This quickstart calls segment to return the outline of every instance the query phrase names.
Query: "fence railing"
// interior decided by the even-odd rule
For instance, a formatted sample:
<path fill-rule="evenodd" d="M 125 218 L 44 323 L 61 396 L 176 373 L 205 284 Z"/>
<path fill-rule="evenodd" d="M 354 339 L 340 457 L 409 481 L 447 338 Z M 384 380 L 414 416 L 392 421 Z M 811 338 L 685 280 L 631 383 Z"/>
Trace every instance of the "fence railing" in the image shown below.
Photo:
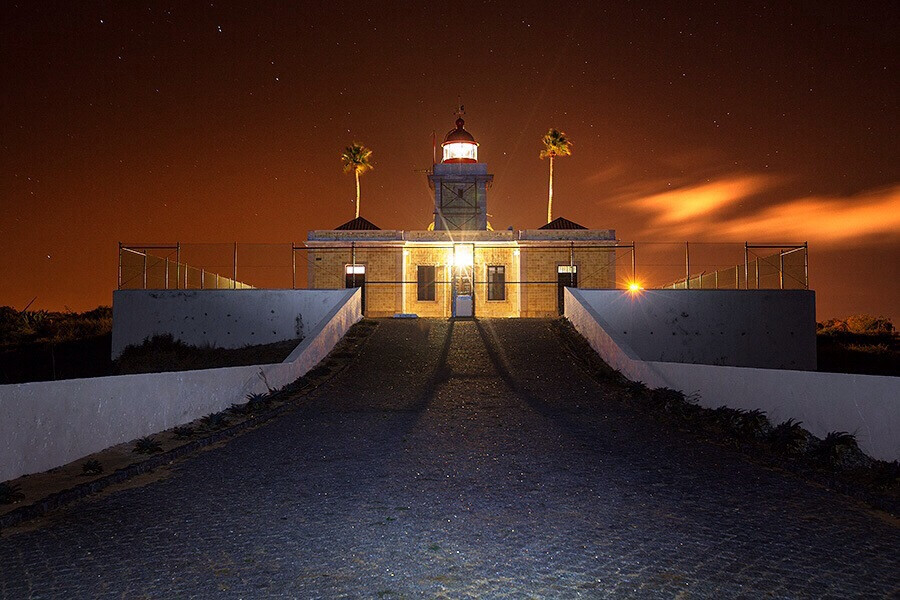
<path fill-rule="evenodd" d="M 180 260 L 181 251 L 180 244 L 170 245 L 153 245 L 130 247 L 119 244 L 118 289 L 251 289 L 255 286 L 236 280 L 236 276 L 228 277 L 207 268 L 190 266 Z M 234 261 L 232 271 L 237 266 Z"/>
<path fill-rule="evenodd" d="M 477 253 L 487 253 L 500 248 L 513 248 L 532 257 L 543 253 L 560 265 L 577 266 L 579 287 L 594 287 L 601 276 L 609 278 L 602 287 L 625 289 L 629 287 L 683 289 L 807 289 L 808 285 L 808 244 L 780 244 L 665 242 L 614 242 L 609 245 L 553 244 L 542 245 L 538 241 L 522 247 L 477 243 Z M 313 248 L 293 243 L 267 244 L 119 244 L 118 289 L 239 289 L 258 288 L 281 289 L 306 288 L 314 278 L 317 287 L 342 288 L 346 286 L 344 265 L 356 265 L 371 247 L 352 243 Z M 526 268 L 522 275 L 507 273 L 507 286 L 557 286 L 556 272 L 528 278 Z M 415 286 L 414 273 L 401 277 L 374 279 L 370 273 L 365 286 Z M 430 249 L 445 252 L 448 261 L 452 260 L 453 246 L 434 245 Z M 478 274 L 477 283 L 486 285 L 483 274 Z M 606 253 L 603 261 L 597 258 L 598 253 Z"/>
<path fill-rule="evenodd" d="M 685 243 L 686 276 L 661 287 L 675 289 L 808 289 L 808 243 L 783 245 L 773 244 L 744 244 L 744 263 L 712 271 L 692 272 L 690 257 L 690 243 Z M 768 253 L 763 256 L 760 251 Z"/>

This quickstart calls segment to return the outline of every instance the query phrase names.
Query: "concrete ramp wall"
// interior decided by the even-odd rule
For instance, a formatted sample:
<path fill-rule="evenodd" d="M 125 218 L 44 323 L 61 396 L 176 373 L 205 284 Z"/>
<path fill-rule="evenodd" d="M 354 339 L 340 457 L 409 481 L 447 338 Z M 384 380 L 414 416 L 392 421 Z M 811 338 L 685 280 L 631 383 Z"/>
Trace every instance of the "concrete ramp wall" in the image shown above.
<path fill-rule="evenodd" d="M 312 323 L 306 337 L 283 363 L 189 371 L 130 375 L 6 385 L 0 386 L 0 481 L 57 467 L 108 447 L 190 422 L 202 416 L 228 408 L 231 404 L 243 402 L 248 393 L 266 393 L 268 388 L 276 389 L 296 380 L 324 358 L 352 325 L 362 318 L 360 290 L 356 288 L 326 293 L 334 301 L 318 322 Z"/>
<path fill-rule="evenodd" d="M 298 338 L 306 337 L 321 320 L 345 294 L 346 290 L 285 290 L 247 289 L 243 290 L 120 290 L 113 293 L 112 357 L 117 358 L 127 345 L 139 345 L 146 339 L 155 335 L 169 334 L 188 345 L 236 348 L 248 345 L 265 344 Z"/>
<path fill-rule="evenodd" d="M 616 328 L 609 324 L 588 299 L 594 291 L 566 288 L 564 315 L 607 363 L 633 381 L 640 381 L 651 387 L 666 387 L 697 395 L 701 406 L 714 408 L 724 405 L 734 408 L 764 410 L 775 425 L 790 418 L 804 422 L 802 426 L 821 438 L 833 431 L 847 431 L 855 434 L 861 449 L 875 458 L 891 461 L 900 459 L 900 378 L 893 377 L 693 364 L 647 360 L 636 351 Z"/>
<path fill-rule="evenodd" d="M 816 349 L 815 294 L 808 290 L 646 290 L 636 293 L 620 290 L 578 290 L 580 297 L 591 306 L 609 327 L 609 333 L 624 341 L 644 360 L 702 364 L 804 370 L 816 370 Z"/>

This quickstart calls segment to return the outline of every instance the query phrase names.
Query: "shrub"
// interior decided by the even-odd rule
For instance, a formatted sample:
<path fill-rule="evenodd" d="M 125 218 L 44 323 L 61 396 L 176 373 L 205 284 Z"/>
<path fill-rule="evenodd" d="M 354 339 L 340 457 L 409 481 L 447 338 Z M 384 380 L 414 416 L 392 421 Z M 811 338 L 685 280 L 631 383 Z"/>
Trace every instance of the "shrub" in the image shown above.
<path fill-rule="evenodd" d="M 795 422 L 793 419 L 789 419 L 773 428 L 769 435 L 770 442 L 776 451 L 783 454 L 797 454 L 803 451 L 807 445 L 809 435 L 801 426 L 802 422 Z"/>
<path fill-rule="evenodd" d="M 176 438 L 186 438 L 191 436 L 195 433 L 195 429 L 193 427 L 184 425 L 186 426 L 178 426 L 173 429 L 173 433 Z"/>
<path fill-rule="evenodd" d="M 230 410 L 233 414 L 248 415 L 258 413 L 266 409 L 271 403 L 271 399 L 268 394 L 253 393 L 246 396 L 247 402 L 240 404 L 232 404 Z"/>
<path fill-rule="evenodd" d="M 854 435 L 846 432 L 831 432 L 822 440 L 812 448 L 813 458 L 819 463 L 825 466 L 833 467 L 841 464 L 849 453 L 853 451 L 858 451 L 858 447 L 856 439 Z"/>
<path fill-rule="evenodd" d="M 204 416 L 201 420 L 201 427 L 208 431 L 212 431 L 221 429 L 228 425 L 228 419 L 224 412 L 217 412 L 219 413 L 214 413 Z"/>
<path fill-rule="evenodd" d="M 763 437 L 771 428 L 764 411 L 754 410 L 733 409 L 723 405 L 709 412 L 708 418 L 711 423 L 720 427 L 733 437 L 741 439 L 751 439 Z"/>
<path fill-rule="evenodd" d="M 900 462 L 896 461 L 890 462 L 882 461 L 878 461 L 871 467 L 871 484 L 877 489 L 885 491 L 895 491 L 900 489 Z"/>
<path fill-rule="evenodd" d="M 848 317 L 846 321 L 848 330 L 852 333 L 881 334 L 891 333 L 894 328 L 890 319 L 883 317 L 875 317 L 865 314 L 860 315 L 855 315 Z"/>
<path fill-rule="evenodd" d="M 16 502 L 24 497 L 21 493 L 18 485 L 7 482 L 2 482 L 0 485 L 0 504 L 10 504 Z"/>
<path fill-rule="evenodd" d="M 141 438 L 136 441 L 132 452 L 146 454 L 151 454 L 157 452 L 161 452 L 162 448 L 159 442 L 148 436 Z"/>
<path fill-rule="evenodd" d="M 764 436 L 772 429 L 765 412 L 757 409 L 747 411 L 739 411 L 737 419 L 734 425 L 737 435 L 748 438 L 760 438 Z"/>
<path fill-rule="evenodd" d="M 84 475 L 97 475 L 103 473 L 103 467 L 99 460 L 89 460 L 82 464 L 82 470 Z"/>

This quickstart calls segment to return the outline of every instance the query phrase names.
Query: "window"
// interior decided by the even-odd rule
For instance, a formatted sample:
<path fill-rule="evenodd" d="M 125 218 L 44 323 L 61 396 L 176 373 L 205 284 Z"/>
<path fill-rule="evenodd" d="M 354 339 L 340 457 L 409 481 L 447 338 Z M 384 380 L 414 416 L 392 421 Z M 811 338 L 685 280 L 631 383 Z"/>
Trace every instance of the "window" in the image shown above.
<path fill-rule="evenodd" d="M 489 301 L 503 301 L 506 299 L 505 290 L 505 266 L 487 266 L 488 298 Z"/>
<path fill-rule="evenodd" d="M 417 265 L 417 301 L 435 301 L 435 265 Z"/>

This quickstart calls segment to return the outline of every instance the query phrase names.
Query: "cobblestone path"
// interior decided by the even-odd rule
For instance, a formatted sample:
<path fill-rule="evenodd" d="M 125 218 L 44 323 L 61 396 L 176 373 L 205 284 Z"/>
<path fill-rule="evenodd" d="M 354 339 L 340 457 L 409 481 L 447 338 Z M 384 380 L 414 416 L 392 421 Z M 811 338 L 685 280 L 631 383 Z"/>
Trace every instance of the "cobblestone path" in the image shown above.
<path fill-rule="evenodd" d="M 897 527 L 839 496 L 749 463 L 736 454 L 668 430 L 608 398 L 609 391 L 573 366 L 548 320 L 448 321 L 382 321 L 352 365 L 308 398 L 302 408 L 218 447 L 176 463 L 169 478 L 72 505 L 31 531 L 7 533 L 0 540 L 0 597 L 120 598 L 257 597 L 310 598 L 798 598 L 899 597 L 900 535 Z"/>

